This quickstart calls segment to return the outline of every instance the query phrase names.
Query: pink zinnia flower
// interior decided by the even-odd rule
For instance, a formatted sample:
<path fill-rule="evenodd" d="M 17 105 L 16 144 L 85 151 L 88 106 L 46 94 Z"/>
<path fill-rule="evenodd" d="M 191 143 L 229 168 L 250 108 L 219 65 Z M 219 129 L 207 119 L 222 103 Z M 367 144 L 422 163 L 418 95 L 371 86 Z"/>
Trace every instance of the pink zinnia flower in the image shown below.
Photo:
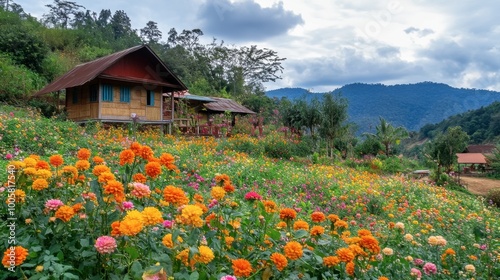
<path fill-rule="evenodd" d="M 428 262 L 429 263 L 425 263 L 424 267 L 423 265 L 423 270 L 426 275 L 435 274 L 437 273 L 437 268 L 435 264 Z"/>
<path fill-rule="evenodd" d="M 6 153 L 5 159 L 8 160 L 12 159 L 13 157 L 13 155 L 9 153 L 7 155 Z"/>
<path fill-rule="evenodd" d="M 237 277 L 231 275 L 228 275 L 221 277 L 220 280 L 237 280 Z"/>
<path fill-rule="evenodd" d="M 134 206 L 133 202 L 128 201 L 124 201 L 122 204 L 123 209 L 128 210 L 133 209 L 134 207 Z"/>
<path fill-rule="evenodd" d="M 251 191 L 247 193 L 244 198 L 245 198 L 245 200 L 253 201 L 256 200 L 261 200 L 262 198 L 259 194 L 253 191 Z"/>
<path fill-rule="evenodd" d="M 96 242 L 94 246 L 99 253 L 102 254 L 106 254 L 111 253 L 115 250 L 117 246 L 116 241 L 113 237 L 107 236 L 102 236 L 98 238 L 97 238 Z"/>
<path fill-rule="evenodd" d="M 60 207 L 64 205 L 64 204 L 61 200 L 55 199 L 49 199 L 45 204 L 45 208 L 49 210 L 56 210 Z"/>
<path fill-rule="evenodd" d="M 424 264 L 424 261 L 422 259 L 418 259 L 418 258 L 414 260 L 414 264 L 418 266 L 420 266 Z"/>
<path fill-rule="evenodd" d="M 138 198 L 149 197 L 149 196 L 151 193 L 150 187 L 146 185 L 138 182 L 134 182 L 133 184 L 132 182 L 133 189 L 131 192 L 131 194 Z"/>
<path fill-rule="evenodd" d="M 164 220 L 163 222 L 163 226 L 166 228 L 171 229 L 173 227 L 174 223 L 174 221 L 172 220 Z"/>
<path fill-rule="evenodd" d="M 410 275 L 415 277 L 419 279 L 420 278 L 422 277 L 422 274 L 420 270 L 416 268 L 412 268 L 410 272 Z"/>

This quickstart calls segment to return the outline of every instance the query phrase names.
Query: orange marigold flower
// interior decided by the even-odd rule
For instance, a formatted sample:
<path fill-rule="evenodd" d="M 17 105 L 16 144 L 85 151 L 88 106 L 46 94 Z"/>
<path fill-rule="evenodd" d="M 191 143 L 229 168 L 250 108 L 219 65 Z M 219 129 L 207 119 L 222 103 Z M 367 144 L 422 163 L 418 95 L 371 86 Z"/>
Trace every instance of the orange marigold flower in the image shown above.
<path fill-rule="evenodd" d="M 348 227 L 348 223 L 342 220 L 337 220 L 334 224 L 335 228 L 342 228 L 347 229 Z"/>
<path fill-rule="evenodd" d="M 234 275 L 234 276 L 239 277 L 248 277 L 251 275 L 252 271 L 252 267 L 249 261 L 248 261 L 244 259 L 235 259 L 237 260 L 232 260 L 232 267 Z"/>
<path fill-rule="evenodd" d="M 82 210 L 83 208 L 83 204 L 81 203 L 77 203 L 72 206 L 72 207 L 75 213 L 76 213 Z"/>
<path fill-rule="evenodd" d="M 225 183 L 229 183 L 231 182 L 230 177 L 226 174 L 218 174 L 220 175 L 216 175 L 215 178 L 216 183 L 221 183 L 222 186 Z"/>
<path fill-rule="evenodd" d="M 3 266 L 7 268 L 10 267 L 15 267 L 21 265 L 26 259 L 28 255 L 28 250 L 25 248 L 21 246 L 14 246 L 16 247 L 10 246 L 12 247 L 7 248 L 4 254 L 2 261 Z"/>
<path fill-rule="evenodd" d="M 169 153 L 163 153 L 160 157 L 159 159 L 161 164 L 168 168 L 169 165 L 173 165 L 175 161 L 175 160 L 174 156 Z"/>
<path fill-rule="evenodd" d="M 93 158 L 93 162 L 98 165 L 102 164 L 104 163 L 104 159 L 102 157 L 98 156 L 94 156 Z"/>
<path fill-rule="evenodd" d="M 283 220 L 291 220 L 295 219 L 297 214 L 295 210 L 290 208 L 285 208 L 280 211 L 280 219 Z"/>
<path fill-rule="evenodd" d="M 20 189 L 16 189 L 14 192 L 15 200 L 16 203 L 21 203 L 25 202 L 26 195 L 24 191 Z M 9 203 L 9 199 L 7 199 L 7 203 Z"/>
<path fill-rule="evenodd" d="M 368 255 L 361 247 L 356 244 L 351 244 L 350 243 L 349 248 L 353 253 L 355 257 L 358 256 L 366 256 Z"/>
<path fill-rule="evenodd" d="M 323 258 L 323 265 L 329 267 L 333 267 L 337 265 L 341 262 L 339 258 L 336 256 L 328 256 Z"/>
<path fill-rule="evenodd" d="M 143 211 L 141 212 L 144 220 L 144 224 L 147 225 L 155 225 L 163 222 L 162 214 L 157 208 L 151 207 L 145 207 Z"/>
<path fill-rule="evenodd" d="M 225 184 L 224 182 L 223 188 L 226 192 L 231 193 L 233 193 L 235 191 L 235 187 L 230 183 L 226 182 Z"/>
<path fill-rule="evenodd" d="M 326 218 L 325 214 L 321 212 L 317 211 L 311 214 L 311 218 L 313 222 L 319 223 L 324 221 Z"/>
<path fill-rule="evenodd" d="M 120 234 L 128 236 L 134 236 L 138 234 L 143 228 L 143 223 L 138 220 L 134 219 L 126 219 L 119 223 L 119 229 Z"/>
<path fill-rule="evenodd" d="M 118 163 L 122 166 L 126 164 L 131 164 L 134 162 L 135 158 L 135 154 L 131 149 L 128 149 L 121 151 L 119 156 L 120 162 Z"/>
<path fill-rule="evenodd" d="M 92 173 L 96 176 L 98 177 L 99 176 L 103 173 L 106 172 L 111 172 L 109 167 L 104 165 L 96 165 L 93 169 Z"/>
<path fill-rule="evenodd" d="M 49 160 L 50 164 L 55 167 L 59 167 L 60 166 L 64 163 L 64 161 L 61 155 L 54 155 L 49 158 Z"/>
<path fill-rule="evenodd" d="M 199 227 L 203 226 L 203 220 L 200 218 L 203 213 L 202 209 L 199 206 L 195 205 L 187 205 L 182 209 L 181 214 L 179 217 L 180 222 L 186 225 L 191 225 L 195 227 Z"/>
<path fill-rule="evenodd" d="M 378 241 L 375 237 L 366 235 L 367 236 L 362 236 L 360 241 L 359 244 L 360 247 L 369 251 L 373 254 L 378 254 L 380 251 L 380 249 Z"/>
<path fill-rule="evenodd" d="M 133 142 L 130 146 L 130 148 L 136 155 L 140 155 L 141 149 L 142 149 L 142 145 L 141 144 L 137 142 Z"/>
<path fill-rule="evenodd" d="M 288 242 L 284 247 L 284 252 L 286 257 L 292 260 L 294 260 L 298 259 L 302 257 L 303 253 L 302 245 L 296 241 L 290 241 L 292 242 Z"/>
<path fill-rule="evenodd" d="M 365 236 L 369 235 L 368 236 L 372 235 L 371 231 L 366 229 L 362 229 L 358 230 L 358 236 L 360 237 Z"/>
<path fill-rule="evenodd" d="M 102 172 L 98 177 L 98 182 L 103 183 L 107 183 L 109 181 L 115 180 L 115 175 L 113 173 L 109 172 Z"/>
<path fill-rule="evenodd" d="M 288 264 L 287 258 L 282 254 L 278 253 L 273 253 L 272 255 L 271 253 L 270 259 L 274 264 L 276 267 L 278 271 L 282 271 Z"/>
<path fill-rule="evenodd" d="M 46 170 L 50 170 L 50 166 L 46 161 L 40 160 L 36 163 L 35 167 L 37 170 L 44 169 Z"/>
<path fill-rule="evenodd" d="M 302 220 L 297 220 L 299 221 L 294 222 L 293 227 L 294 230 L 298 230 L 302 229 L 305 230 L 309 230 L 309 226 L 308 223 Z"/>
<path fill-rule="evenodd" d="M 112 229 L 111 234 L 113 236 L 119 236 L 121 234 L 119 229 L 120 227 L 120 221 L 116 221 L 111 224 Z"/>
<path fill-rule="evenodd" d="M 104 187 L 104 193 L 107 194 L 116 194 L 123 193 L 124 191 L 123 184 L 120 182 L 115 180 L 111 180 L 107 182 L 107 183 Z"/>
<path fill-rule="evenodd" d="M 327 217 L 330 222 L 334 223 L 340 219 L 337 215 L 333 214 L 329 214 Z"/>
<path fill-rule="evenodd" d="M 80 160 L 76 162 L 75 165 L 76 168 L 81 171 L 84 171 L 90 168 L 90 163 L 86 160 Z"/>
<path fill-rule="evenodd" d="M 336 250 L 336 253 L 340 260 L 343 262 L 347 263 L 353 261 L 355 257 L 352 251 L 348 248 L 340 248 Z"/>
<path fill-rule="evenodd" d="M 61 172 L 65 177 L 75 179 L 78 177 L 78 170 L 73 166 L 64 166 L 61 171 Z"/>
<path fill-rule="evenodd" d="M 158 177 L 161 173 L 161 165 L 157 162 L 150 162 L 145 165 L 145 172 L 149 177 L 154 178 Z"/>
<path fill-rule="evenodd" d="M 212 198 L 213 198 L 219 201 L 223 199 L 225 195 L 226 191 L 221 187 L 216 186 L 211 189 L 211 194 Z"/>
<path fill-rule="evenodd" d="M 190 249 L 186 248 L 178 254 L 177 253 L 176 259 L 180 260 L 185 266 L 188 266 L 190 264 L 189 259 L 189 250 Z M 193 265 L 195 264 L 194 260 L 191 260 L 191 265 Z"/>
<path fill-rule="evenodd" d="M 55 213 L 55 217 L 60 219 L 64 221 L 64 222 L 68 222 L 75 214 L 75 212 L 72 207 L 65 205 L 63 205 L 57 209 Z"/>
<path fill-rule="evenodd" d="M 380 280 L 388 280 L 390 279 L 384 276 L 381 276 L 377 279 Z"/>
<path fill-rule="evenodd" d="M 189 200 L 186 196 L 185 192 L 180 188 L 175 187 L 171 185 L 168 186 L 167 185 L 163 191 L 163 196 L 165 201 L 173 204 L 177 206 L 183 205 L 187 204 Z"/>
<path fill-rule="evenodd" d="M 324 227 L 320 226 L 313 226 L 310 232 L 311 236 L 318 236 L 322 235 L 325 231 Z"/>
<path fill-rule="evenodd" d="M 37 191 L 40 191 L 47 188 L 48 186 L 48 182 L 44 179 L 37 179 L 33 182 L 32 187 L 33 189 Z"/>
<path fill-rule="evenodd" d="M 204 200 L 203 196 L 197 193 L 195 195 L 194 193 L 193 199 L 198 202 L 202 203 Z"/>
<path fill-rule="evenodd" d="M 137 173 L 132 176 L 133 181 L 145 184 L 147 180 L 147 178 L 144 174 L 140 173 Z"/>
<path fill-rule="evenodd" d="M 90 150 L 89 150 L 85 148 L 82 148 L 78 150 L 77 154 L 77 158 L 80 160 L 87 160 L 89 159 L 91 154 Z"/>
<path fill-rule="evenodd" d="M 36 171 L 34 175 L 35 178 L 47 179 L 51 177 L 52 177 L 52 172 L 48 170 L 44 169 L 40 169 Z"/>
<path fill-rule="evenodd" d="M 350 262 L 346 264 L 346 273 L 351 276 L 354 275 L 355 270 L 355 266 L 354 262 Z"/>
<path fill-rule="evenodd" d="M 279 229 L 286 228 L 287 226 L 286 222 L 282 221 L 281 221 L 275 226 Z"/>
<path fill-rule="evenodd" d="M 142 146 L 139 154 L 143 159 L 148 160 L 152 157 L 154 157 L 154 153 L 152 149 L 148 146 Z"/>
<path fill-rule="evenodd" d="M 162 239 L 162 244 L 166 246 L 168 248 L 173 248 L 175 244 L 174 243 L 172 239 L 172 234 L 168 233 L 170 234 L 166 234 Z M 177 240 L 179 243 L 183 242 L 183 239 L 179 236 L 178 235 Z"/>
<path fill-rule="evenodd" d="M 262 203 L 264 204 L 265 210 L 268 213 L 273 213 L 277 211 L 277 206 L 275 202 L 271 200 L 263 200 Z"/>

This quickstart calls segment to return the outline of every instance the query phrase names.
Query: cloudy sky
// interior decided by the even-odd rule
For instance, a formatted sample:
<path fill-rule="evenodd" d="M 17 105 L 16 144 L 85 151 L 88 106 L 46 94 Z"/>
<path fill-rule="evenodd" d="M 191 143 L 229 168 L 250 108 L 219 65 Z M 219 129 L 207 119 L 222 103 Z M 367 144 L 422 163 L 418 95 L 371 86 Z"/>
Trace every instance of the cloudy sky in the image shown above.
<path fill-rule="evenodd" d="M 171 27 L 177 30 L 200 28 L 205 34 L 204 38 L 209 42 L 213 38 L 238 46 L 251 45 L 276 50 L 279 56 L 284 58 L 282 80 L 266 84 L 267 89 L 286 87 L 302 87 L 315 92 L 329 91 L 346 84 L 358 82 L 367 83 L 400 84 L 428 81 L 446 83 L 455 87 L 500 90 L 500 0 L 475 1 L 471 0 L 448 1 L 440 0 L 307 0 L 173 0 L 109 1 L 72 0 L 88 9 L 99 13 L 100 9 L 124 10 L 131 19 L 133 28 L 141 29 L 151 20 L 157 22 L 165 40 Z M 48 0 L 13 0 L 23 7 L 26 12 L 39 17 L 49 10 L 44 6 L 53 2 Z"/>

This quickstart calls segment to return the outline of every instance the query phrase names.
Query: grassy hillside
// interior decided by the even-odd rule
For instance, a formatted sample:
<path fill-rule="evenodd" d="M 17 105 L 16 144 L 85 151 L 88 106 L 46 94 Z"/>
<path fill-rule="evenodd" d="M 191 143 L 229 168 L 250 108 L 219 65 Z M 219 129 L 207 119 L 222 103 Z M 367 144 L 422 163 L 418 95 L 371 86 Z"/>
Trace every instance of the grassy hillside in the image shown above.
<path fill-rule="evenodd" d="M 4 153 L 0 162 L 4 170 L 16 170 L 15 183 L 10 186 L 15 194 L 12 204 L 0 204 L 1 228 L 7 229 L 7 218 L 16 218 L 17 259 L 11 267 L 6 258 L 0 278 L 59 279 L 144 279 L 148 277 L 184 279 L 220 279 L 225 276 L 235 276 L 239 279 L 265 279 L 271 275 L 276 279 L 411 279 L 422 273 L 422 279 L 456 279 L 457 275 L 479 279 L 491 279 L 500 274 L 500 223 L 498 210 L 473 196 L 396 175 L 380 175 L 376 166 L 369 172 L 347 167 L 341 162 L 320 164 L 268 158 L 259 153 L 249 154 L 241 151 L 261 150 L 266 141 L 246 136 L 237 136 L 229 139 L 197 138 L 185 139 L 158 135 L 155 131 L 139 132 L 134 140 L 127 129 L 101 129 L 97 126 L 86 129 L 64 122 L 42 119 L 32 113 L 2 112 L 1 134 L 5 136 L 8 130 L 16 130 L 16 137 L 9 136 L 17 144 L 18 152 L 7 159 Z M 36 151 L 40 156 L 30 155 L 34 133 L 43 140 Z M 0 235 L 7 255 L 9 230 L 1 230 Z M 8 201 L 9 189 L 5 188 L 0 194 L 2 201 Z"/>
<path fill-rule="evenodd" d="M 378 125 L 380 116 L 395 126 L 403 126 L 409 130 L 416 131 L 425 125 L 439 122 L 453 115 L 479 108 L 500 100 L 500 92 L 472 89 L 460 89 L 437 83 L 425 82 L 415 84 L 401 85 L 363 84 L 359 83 L 346 85 L 332 92 L 339 93 L 349 102 L 348 113 L 351 121 L 359 126 L 359 133 L 371 131 Z M 313 98 L 317 93 L 312 94 L 300 88 L 269 90 L 266 96 L 280 98 L 285 97 L 292 99 L 306 97 Z"/>

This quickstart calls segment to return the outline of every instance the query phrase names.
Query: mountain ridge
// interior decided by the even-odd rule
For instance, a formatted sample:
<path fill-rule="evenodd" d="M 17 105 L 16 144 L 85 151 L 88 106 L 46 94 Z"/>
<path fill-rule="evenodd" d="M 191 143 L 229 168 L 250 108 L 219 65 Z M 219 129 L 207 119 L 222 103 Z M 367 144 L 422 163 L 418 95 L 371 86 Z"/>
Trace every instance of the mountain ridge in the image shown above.
<path fill-rule="evenodd" d="M 419 82 L 421 83 L 392 85 L 357 83 L 348 84 L 327 93 L 340 95 L 348 100 L 348 109 L 349 121 L 357 124 L 359 133 L 372 132 L 379 121 L 379 117 L 382 117 L 395 126 L 402 126 L 411 131 L 417 131 L 425 125 L 437 123 L 451 116 L 487 106 L 496 101 L 500 101 L 500 92 L 482 89 L 455 88 L 443 83 L 427 82 Z M 280 99 L 284 97 L 291 99 L 305 98 L 309 100 L 315 97 L 321 98 L 321 93 L 314 93 L 302 88 L 282 88 L 265 92 L 268 97 Z"/>

